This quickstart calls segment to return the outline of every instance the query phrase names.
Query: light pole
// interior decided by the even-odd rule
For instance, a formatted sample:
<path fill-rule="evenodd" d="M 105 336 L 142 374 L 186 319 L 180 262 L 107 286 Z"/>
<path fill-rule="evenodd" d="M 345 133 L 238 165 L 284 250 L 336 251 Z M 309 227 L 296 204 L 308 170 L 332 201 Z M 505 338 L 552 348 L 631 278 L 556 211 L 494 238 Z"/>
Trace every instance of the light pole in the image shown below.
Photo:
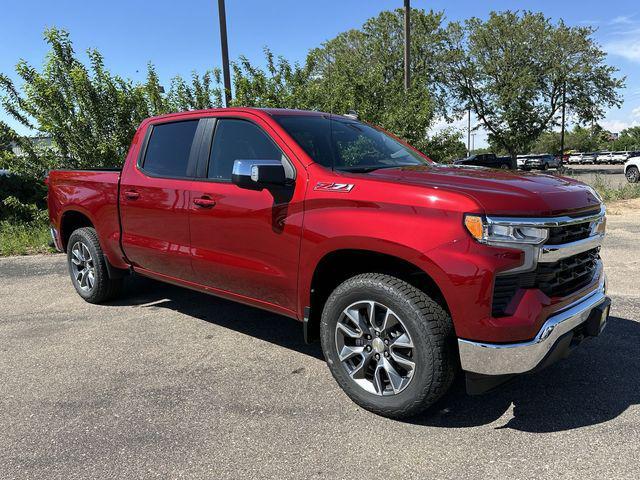
<path fill-rule="evenodd" d="M 467 148 L 467 156 L 471 156 L 471 108 L 469 105 L 468 110 L 468 129 Z"/>
<path fill-rule="evenodd" d="M 231 88 L 229 64 L 228 49 L 227 37 L 226 20 L 225 4 L 224 0 L 218 0 L 219 20 L 220 31 L 223 74 L 225 101 L 225 106 L 229 107 L 231 100 Z"/>
<path fill-rule="evenodd" d="M 410 87 L 410 11 L 411 9 L 410 4 L 410 0 L 404 0 L 404 85 L 405 91 L 408 91 Z"/>
<path fill-rule="evenodd" d="M 564 159 L 564 154 L 565 132 L 565 118 L 566 96 L 566 82 L 563 83 L 562 104 L 562 109 L 561 132 L 561 142 L 560 161 L 562 162 Z"/>

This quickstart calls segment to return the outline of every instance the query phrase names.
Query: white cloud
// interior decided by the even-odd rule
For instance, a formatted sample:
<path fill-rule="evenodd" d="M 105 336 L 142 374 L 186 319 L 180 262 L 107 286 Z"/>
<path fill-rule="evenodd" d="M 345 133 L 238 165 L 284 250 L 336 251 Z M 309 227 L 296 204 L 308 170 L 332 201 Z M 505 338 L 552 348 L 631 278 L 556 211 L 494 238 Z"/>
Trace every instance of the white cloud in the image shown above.
<path fill-rule="evenodd" d="M 634 22 L 633 17 L 636 15 L 619 15 L 611 20 L 609 23 L 612 25 L 629 24 L 633 24 Z"/>
<path fill-rule="evenodd" d="M 631 113 L 633 118 L 640 118 L 640 106 L 635 108 L 633 108 Z"/>
<path fill-rule="evenodd" d="M 622 57 L 632 61 L 640 61 L 640 35 L 636 36 L 628 36 L 622 40 L 617 40 L 606 43 L 605 42 L 604 49 L 610 54 Z"/>
<path fill-rule="evenodd" d="M 640 126 L 640 122 L 636 120 L 628 121 L 617 119 L 606 119 L 598 122 L 600 126 L 609 131 L 615 133 L 619 133 L 623 130 L 631 127 Z"/>

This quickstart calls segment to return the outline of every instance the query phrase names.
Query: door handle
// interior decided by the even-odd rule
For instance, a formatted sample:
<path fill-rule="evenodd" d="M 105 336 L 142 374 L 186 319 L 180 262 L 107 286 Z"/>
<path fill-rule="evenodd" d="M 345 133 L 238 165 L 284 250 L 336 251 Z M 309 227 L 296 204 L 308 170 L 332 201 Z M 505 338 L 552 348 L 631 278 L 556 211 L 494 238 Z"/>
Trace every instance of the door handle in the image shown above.
<path fill-rule="evenodd" d="M 216 205 L 216 201 L 210 198 L 206 197 L 205 197 L 194 198 L 193 203 L 197 206 L 203 208 L 211 208 Z"/>
<path fill-rule="evenodd" d="M 140 195 L 138 192 L 134 191 L 125 191 L 124 194 L 125 198 L 126 198 L 130 200 L 134 200 L 138 199 Z"/>

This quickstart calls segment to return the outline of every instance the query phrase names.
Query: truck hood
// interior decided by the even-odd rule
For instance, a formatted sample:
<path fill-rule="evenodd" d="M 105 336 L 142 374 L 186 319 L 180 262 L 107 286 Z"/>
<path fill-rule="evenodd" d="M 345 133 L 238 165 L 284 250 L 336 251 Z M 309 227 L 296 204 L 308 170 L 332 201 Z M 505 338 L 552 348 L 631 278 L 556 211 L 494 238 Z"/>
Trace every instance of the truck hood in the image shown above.
<path fill-rule="evenodd" d="M 484 209 L 486 214 L 510 216 L 551 216 L 593 209 L 601 204 L 592 188 L 578 181 L 565 177 L 551 175 L 490 169 L 482 167 L 432 164 L 427 165 L 374 170 L 366 175 L 371 178 L 409 185 L 421 186 L 464 194 L 472 198 Z"/>

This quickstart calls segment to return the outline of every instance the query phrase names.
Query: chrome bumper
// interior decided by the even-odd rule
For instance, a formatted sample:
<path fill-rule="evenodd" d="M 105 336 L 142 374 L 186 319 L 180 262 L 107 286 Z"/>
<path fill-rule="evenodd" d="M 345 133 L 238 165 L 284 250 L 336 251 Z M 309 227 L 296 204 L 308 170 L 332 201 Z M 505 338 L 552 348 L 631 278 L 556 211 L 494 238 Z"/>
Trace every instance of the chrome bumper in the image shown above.
<path fill-rule="evenodd" d="M 587 321 L 591 311 L 607 300 L 603 275 L 603 279 L 598 289 L 550 317 L 545 323 L 533 340 L 518 343 L 500 344 L 477 342 L 462 339 L 458 339 L 459 352 L 462 369 L 466 371 L 486 375 L 504 375 L 525 373 L 534 369 L 541 363 L 552 349 L 558 339 L 578 326 Z"/>

